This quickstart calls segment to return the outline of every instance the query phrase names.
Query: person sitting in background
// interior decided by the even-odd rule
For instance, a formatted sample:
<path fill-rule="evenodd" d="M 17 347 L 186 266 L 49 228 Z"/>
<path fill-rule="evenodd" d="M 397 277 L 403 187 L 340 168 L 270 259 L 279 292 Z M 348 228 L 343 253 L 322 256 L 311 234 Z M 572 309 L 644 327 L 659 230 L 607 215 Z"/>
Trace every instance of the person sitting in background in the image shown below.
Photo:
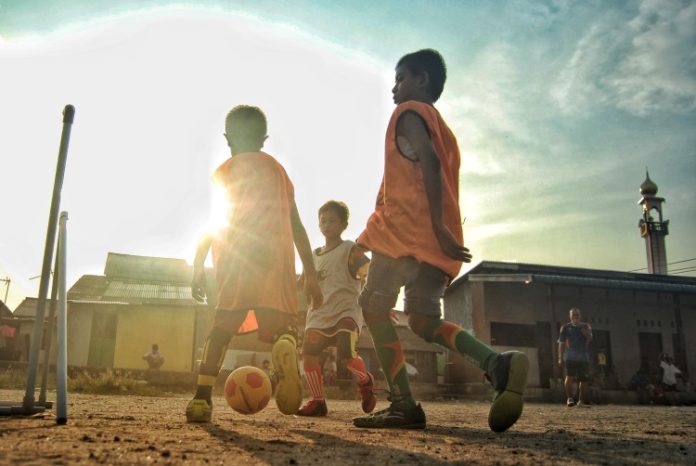
<path fill-rule="evenodd" d="M 655 388 L 650 377 L 650 370 L 647 358 L 643 357 L 641 360 L 641 364 L 637 372 L 632 377 L 627 388 L 630 390 L 636 390 L 638 397 L 638 402 L 641 404 L 653 403 L 654 391 Z"/>
<path fill-rule="evenodd" d="M 156 370 L 160 369 L 163 364 L 164 364 L 165 360 L 163 356 L 159 351 L 159 347 L 158 344 L 153 344 L 150 352 L 146 353 L 142 358 L 144 360 L 148 363 L 149 369 Z"/>

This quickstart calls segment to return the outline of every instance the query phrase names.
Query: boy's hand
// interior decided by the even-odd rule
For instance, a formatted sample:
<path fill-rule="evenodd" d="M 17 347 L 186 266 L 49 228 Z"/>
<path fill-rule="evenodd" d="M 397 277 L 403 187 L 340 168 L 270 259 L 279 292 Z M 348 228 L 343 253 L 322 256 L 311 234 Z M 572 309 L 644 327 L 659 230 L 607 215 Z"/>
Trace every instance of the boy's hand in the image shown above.
<path fill-rule="evenodd" d="M 205 302 L 206 296 L 206 280 L 204 268 L 200 268 L 194 267 L 194 271 L 191 286 L 191 292 L 192 296 L 196 301 L 201 302 Z"/>
<path fill-rule="evenodd" d="M 323 297 L 316 274 L 312 275 L 308 276 L 305 276 L 304 285 L 304 290 L 307 303 L 312 311 L 320 307 L 323 303 Z"/>
<path fill-rule="evenodd" d="M 460 245 L 448 228 L 443 225 L 439 227 L 435 227 L 434 230 L 441 249 L 445 255 L 453 259 L 467 263 L 471 262 L 472 256 L 467 247 Z"/>

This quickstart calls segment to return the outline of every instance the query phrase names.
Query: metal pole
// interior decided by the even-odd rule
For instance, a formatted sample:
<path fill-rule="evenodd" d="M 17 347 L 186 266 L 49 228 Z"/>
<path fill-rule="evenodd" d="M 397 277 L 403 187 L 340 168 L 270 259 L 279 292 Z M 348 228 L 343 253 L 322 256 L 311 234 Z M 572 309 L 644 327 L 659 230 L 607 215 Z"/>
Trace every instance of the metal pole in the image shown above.
<path fill-rule="evenodd" d="M 39 398 L 39 405 L 46 405 L 47 382 L 50 363 L 50 357 L 52 346 L 52 341 L 55 319 L 56 304 L 58 288 L 59 260 L 60 252 L 60 239 L 59 237 L 54 266 L 54 272 L 52 280 L 51 295 L 49 310 L 49 314 L 46 331 L 46 337 L 42 371 L 42 377 Z"/>
<path fill-rule="evenodd" d="M 36 372 L 42 336 L 47 291 L 51 265 L 53 257 L 60 198 L 64 175 L 71 129 L 74 118 L 75 110 L 72 105 L 66 105 L 63 112 L 63 125 L 51 206 L 49 216 L 38 299 L 29 360 L 26 389 L 22 405 L 27 412 L 33 410 L 34 404 L 34 394 L 36 378 Z"/>
<path fill-rule="evenodd" d="M 67 239 L 66 224 L 68 217 L 67 212 L 62 212 L 60 216 L 60 223 L 58 241 L 58 268 L 57 272 L 58 276 L 58 330 L 57 334 L 58 350 L 56 366 L 56 423 L 62 425 L 67 423 L 67 307 L 66 284 L 66 252 Z"/>

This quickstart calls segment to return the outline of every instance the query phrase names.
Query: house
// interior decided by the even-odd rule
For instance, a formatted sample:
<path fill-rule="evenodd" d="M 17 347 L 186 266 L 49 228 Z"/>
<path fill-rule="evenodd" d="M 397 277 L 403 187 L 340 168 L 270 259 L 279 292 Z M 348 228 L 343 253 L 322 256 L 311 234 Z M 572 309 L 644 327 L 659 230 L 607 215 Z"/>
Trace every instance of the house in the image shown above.
<path fill-rule="evenodd" d="M 200 348 L 213 316 L 213 309 L 192 299 L 190 290 L 191 268 L 183 259 L 159 258 L 121 254 L 109 252 L 107 258 L 103 275 L 84 275 L 68 290 L 68 365 L 102 368 L 137 369 L 148 368 L 142 357 L 156 342 L 166 360 L 161 370 L 188 372 L 193 369 Z"/>
<path fill-rule="evenodd" d="M 696 306 L 696 278 L 668 275 L 659 275 L 540 265 L 484 261 L 453 282 L 447 291 L 444 300 L 445 318 L 463 326 L 478 338 L 499 351 L 518 349 L 525 352 L 530 360 L 529 386 L 547 388 L 563 376 L 557 363 L 557 339 L 560 326 L 568 321 L 568 312 L 571 307 L 581 308 L 583 319 L 592 325 L 594 337 L 591 347 L 593 354 L 603 348 L 616 379 L 615 384 L 625 386 L 644 358 L 656 369 L 660 352 L 667 352 L 674 356 L 678 366 L 686 373 L 696 373 Z M 448 375 L 448 381 L 457 384 L 481 381 L 482 372 L 457 355 L 449 354 L 452 369 Z"/>
<path fill-rule="evenodd" d="M 11 361 L 19 360 L 21 356 L 21 351 L 19 333 L 20 319 L 16 318 L 12 312 L 3 301 L 0 301 L 0 360 Z"/>

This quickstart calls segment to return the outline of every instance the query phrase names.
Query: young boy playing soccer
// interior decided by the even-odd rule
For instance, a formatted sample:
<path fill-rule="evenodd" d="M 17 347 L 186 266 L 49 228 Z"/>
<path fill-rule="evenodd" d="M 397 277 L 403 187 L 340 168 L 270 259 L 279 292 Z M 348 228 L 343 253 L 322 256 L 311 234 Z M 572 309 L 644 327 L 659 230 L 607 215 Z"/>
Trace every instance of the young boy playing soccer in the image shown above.
<path fill-rule="evenodd" d="M 223 361 L 228 343 L 234 335 L 257 330 L 259 340 L 273 344 L 272 353 L 273 365 L 277 373 L 276 404 L 283 414 L 296 414 L 302 402 L 302 388 L 298 368 L 296 345 L 296 324 L 297 302 L 294 247 L 298 250 L 304 268 L 306 297 L 315 307 L 323 304 L 312 256 L 312 250 L 295 204 L 293 186 L 282 166 L 271 156 L 261 151 L 266 137 L 266 117 L 258 107 L 237 106 L 228 113 L 225 124 L 225 135 L 232 156 L 215 170 L 212 179 L 224 189 L 227 200 L 227 224 L 217 234 L 205 237 L 197 247 L 192 284 L 192 296 L 201 301 L 205 299 L 205 282 L 204 261 L 212 245 L 217 292 L 217 309 L 213 327 L 207 338 L 199 371 L 196 394 L 186 407 L 187 422 L 210 422 L 212 412 L 211 392 Z"/>
<path fill-rule="evenodd" d="M 312 397 L 297 413 L 301 416 L 326 416 L 328 412 L 323 390 L 324 380 L 320 363 L 320 356 L 323 350 L 330 346 L 336 346 L 339 361 L 355 376 L 361 396 L 362 408 L 365 413 L 370 413 L 376 405 L 376 400 L 373 390 L 373 376 L 366 370 L 364 361 L 357 353 L 355 346 L 363 322 L 361 309 L 358 304 L 358 298 L 369 260 L 354 242 L 342 239 L 341 235 L 348 226 L 349 210 L 343 202 L 329 201 L 319 208 L 319 227 L 325 239 L 325 245 L 312 252 L 324 301 L 322 306 L 308 312 L 303 343 L 303 365 L 306 382 Z"/>
<path fill-rule="evenodd" d="M 424 339 L 461 354 L 484 370 L 496 393 L 487 418 L 492 431 L 501 432 L 512 426 L 521 415 L 529 361 L 522 352 L 498 353 L 453 323 L 441 319 L 440 301 L 448 284 L 459 273 L 462 262 L 470 262 L 472 256 L 463 244 L 458 192 L 460 156 L 455 137 L 433 105 L 440 97 L 446 77 L 445 62 L 437 51 L 427 49 L 406 55 L 396 65 L 393 98 L 396 106 L 388 126 L 385 144 L 385 170 L 375 209 L 357 243 L 372 253 L 367 280 L 359 301 L 389 388 L 391 405 L 387 409 L 354 420 L 355 426 L 370 428 L 425 428 L 425 414 L 411 394 L 402 346 L 389 316 L 401 287 L 405 287 L 405 309 L 411 330 Z"/>

